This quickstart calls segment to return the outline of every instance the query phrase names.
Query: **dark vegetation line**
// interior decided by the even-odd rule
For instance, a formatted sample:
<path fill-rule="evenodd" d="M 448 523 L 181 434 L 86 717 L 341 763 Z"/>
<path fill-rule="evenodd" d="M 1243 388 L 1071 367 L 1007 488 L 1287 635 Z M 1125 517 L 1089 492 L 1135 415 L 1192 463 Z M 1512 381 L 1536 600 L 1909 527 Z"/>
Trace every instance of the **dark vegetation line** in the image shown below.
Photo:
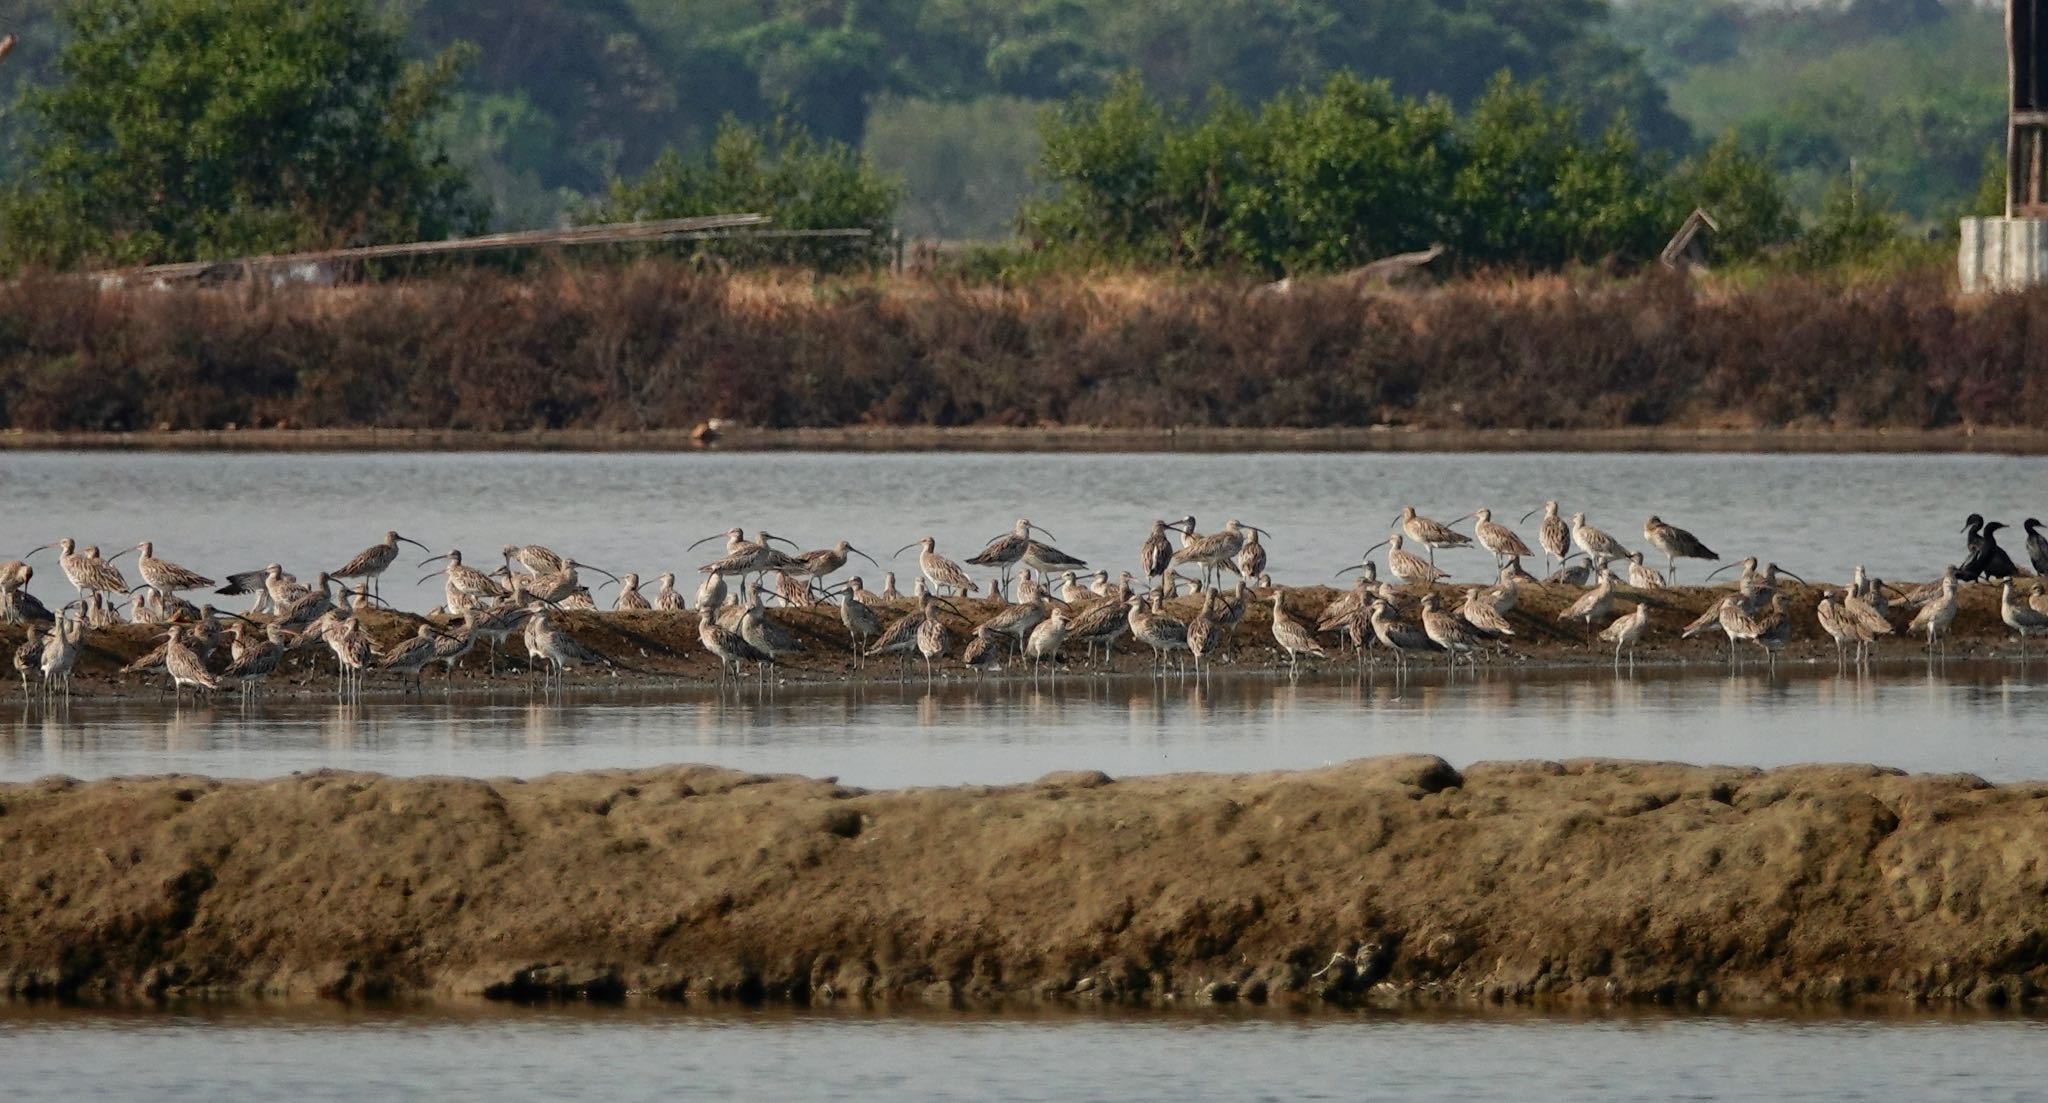
<path fill-rule="evenodd" d="M 2041 425 L 2048 416 L 2048 350 L 2037 337 L 2048 291 L 1958 301 L 1936 277 L 1903 277 L 1865 288 L 1787 274 L 1744 288 L 1713 288 L 1670 274 L 1630 279 L 1463 281 L 1432 290 L 1362 293 L 1337 281 L 1300 283 L 1283 295 L 1220 281 L 1045 281 L 1017 290 L 908 279 L 870 283 L 736 279 L 669 262 L 610 269 L 566 269 L 515 276 L 479 272 L 355 289 L 104 291 L 78 281 L 31 281 L 0 288 L 0 425 L 27 430 L 422 427 L 487 430 L 684 428 L 711 416 L 767 427 L 1034 425 L 1291 427 L 1396 424 L 1448 428 L 1776 427 L 1841 428 Z"/>

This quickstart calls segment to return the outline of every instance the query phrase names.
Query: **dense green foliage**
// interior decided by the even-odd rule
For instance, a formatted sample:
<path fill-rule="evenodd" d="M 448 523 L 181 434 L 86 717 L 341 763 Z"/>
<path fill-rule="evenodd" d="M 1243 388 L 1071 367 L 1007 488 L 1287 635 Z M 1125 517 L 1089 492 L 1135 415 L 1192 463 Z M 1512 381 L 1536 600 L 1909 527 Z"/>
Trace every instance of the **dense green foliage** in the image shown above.
<path fill-rule="evenodd" d="M 1638 256 L 1695 203 L 1723 222 L 1712 246 L 1725 257 L 1753 256 L 1789 239 L 1797 222 L 1841 224 L 1840 190 L 1853 178 L 1860 211 L 1915 237 L 1948 231 L 1957 212 L 1996 206 L 1984 159 L 1999 137 L 2003 71 L 1997 7 L 1969 0 L 1403 0 L 652 0 L 507 0 L 488 9 L 440 0 L 0 0 L 0 28 L 23 36 L 0 76 L 28 94 L 0 119 L 0 179 L 10 186 L 8 252 L 16 261 L 187 256 L 443 232 L 476 222 L 463 177 L 499 227 L 548 226 L 670 192 L 654 210 L 733 196 L 692 182 L 714 160 L 725 120 L 759 128 L 757 163 L 779 165 L 785 138 L 815 135 L 814 152 L 857 150 L 872 159 L 857 193 L 879 196 L 876 173 L 901 182 L 892 221 L 913 235 L 995 241 L 1017 229 L 1022 206 L 1040 239 L 1074 238 L 1123 204 L 1166 227 L 1148 244 L 1097 235 L 1099 254 L 1270 271 L 1338 267 L 1387 250 L 1442 240 L 1476 263 Z M 1150 118 L 1076 120 L 1134 90 L 1142 87 Z M 1155 151 L 1108 149 L 1123 124 L 1151 127 Z M 1056 110 L 1059 142 L 1045 146 L 1038 116 Z M 81 52 L 75 39 L 89 25 L 109 43 Z M 326 135 L 290 150 L 311 119 Z M 1147 179 L 1165 189 L 1147 199 L 1129 191 Z M 1110 160 L 1083 169 L 1090 142 Z M 1502 72 L 1517 91 L 1487 91 Z"/>
<path fill-rule="evenodd" d="M 1732 230 L 1713 244 L 1727 257 L 1746 257 L 1789 238 L 1797 227 L 1769 172 L 1727 140 L 1673 171 L 1621 126 L 1588 138 L 1577 112 L 1546 99 L 1540 86 L 1498 80 L 1462 115 L 1442 98 L 1402 98 L 1387 84 L 1338 75 L 1313 94 L 1280 94 L 1253 112 L 1221 93 L 1191 116 L 1168 109 L 1131 76 L 1102 98 L 1073 102 L 1047 121 L 1043 170 L 1052 194 L 1025 209 L 1026 236 L 1043 248 L 1111 261 L 1276 273 L 1338 269 L 1441 242 L 1465 265 L 1551 266 L 1609 258 L 1637 261 L 1653 256 L 1692 205 L 1711 206 Z"/>
<path fill-rule="evenodd" d="M 1902 212 L 1917 222 L 1941 229 L 1976 196 L 1986 149 L 2003 143 L 2005 65 L 2000 6 L 1961 0 L 1849 0 L 1782 6 L 1731 0 L 1627 0 L 1616 5 L 1616 32 L 1642 50 L 1649 66 L 1670 89 L 1672 105 L 1703 135 L 1733 130 L 1785 177 L 1788 191 L 1800 207 L 1817 213 L 1827 192 L 1852 172 L 1872 189 L 1894 197 Z"/>
<path fill-rule="evenodd" d="M 0 208 L 10 260 L 53 265 L 181 260 L 438 236 L 482 224 L 482 210 L 469 197 L 463 176 L 422 137 L 425 124 L 439 110 L 466 51 L 451 50 L 424 64 L 405 60 L 400 28 L 361 0 L 81 0 L 64 10 L 69 38 L 56 63 L 63 81 L 28 93 L 22 106 L 33 123 L 29 165 Z"/>
<path fill-rule="evenodd" d="M 891 249 L 891 217 L 900 199 L 898 186 L 876 174 L 861 155 L 841 142 L 819 141 L 785 121 L 761 130 L 730 120 L 720 129 L 706 157 L 694 160 L 671 150 L 663 153 L 646 172 L 631 180 L 615 178 L 602 198 L 580 213 L 579 220 L 590 223 L 672 218 L 718 212 L 752 212 L 771 216 L 774 230 L 868 229 L 867 237 L 733 239 L 691 243 L 690 250 L 704 254 L 839 269 L 879 263 Z"/>

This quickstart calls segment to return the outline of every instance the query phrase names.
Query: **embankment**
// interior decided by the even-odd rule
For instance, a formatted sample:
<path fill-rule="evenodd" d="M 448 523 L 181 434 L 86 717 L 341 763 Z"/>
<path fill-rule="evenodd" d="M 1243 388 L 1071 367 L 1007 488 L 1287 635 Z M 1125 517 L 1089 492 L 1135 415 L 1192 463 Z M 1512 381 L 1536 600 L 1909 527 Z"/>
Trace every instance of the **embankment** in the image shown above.
<path fill-rule="evenodd" d="M 58 779 L 0 787 L 0 978 L 15 995 L 367 995 L 828 1000 L 1156 1002 L 1204 1000 L 1599 1004 L 1648 1001 L 1728 1008 L 1781 1004 L 1997 1005 L 2032 1001 L 2048 973 L 2048 787 L 1824 766 L 1772 770 L 1593 761 L 1481 764 L 1463 771 L 1422 756 L 1366 760 L 1309 772 L 1121 779 L 1075 773 L 1020 786 L 868 792 L 813 780 L 688 767 L 559 775 L 529 781 L 397 778 L 328 772 L 259 782 L 175 777 L 80 782 Z"/>
<path fill-rule="evenodd" d="M 0 286 L 0 428 L 36 433 L 330 431 L 419 433 L 521 444 L 520 434 L 639 434 L 649 444 L 715 417 L 759 430 L 925 428 L 1284 429 L 1788 431 L 1796 436 L 1882 429 L 1953 432 L 2048 425 L 2048 353 L 2035 337 L 2048 322 L 2048 291 L 1959 300 L 1936 272 L 1863 287 L 1788 275 L 1732 286 L 1674 276 L 1466 280 L 1427 290 L 1361 291 L 1337 281 L 1299 281 L 1283 294 L 1220 278 L 1052 277 L 1006 289 L 915 277 L 820 281 L 794 276 L 723 276 L 651 261 L 627 267 L 467 273 L 353 288 L 99 288 L 82 281 L 32 280 Z"/>

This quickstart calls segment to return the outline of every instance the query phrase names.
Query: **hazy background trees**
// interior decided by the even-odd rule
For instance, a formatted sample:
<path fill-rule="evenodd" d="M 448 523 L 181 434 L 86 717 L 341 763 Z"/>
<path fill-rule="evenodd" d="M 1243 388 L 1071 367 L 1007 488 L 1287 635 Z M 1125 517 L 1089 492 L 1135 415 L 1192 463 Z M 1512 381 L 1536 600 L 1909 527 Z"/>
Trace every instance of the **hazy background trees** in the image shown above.
<path fill-rule="evenodd" d="M 1174 263 L 1227 263 L 1267 271 L 1338 264 L 1439 239 L 1481 262 L 1635 254 L 1698 196 L 1728 207 L 1717 247 L 1742 256 L 1788 240 L 1798 219 L 1853 244 L 1881 225 L 1913 236 L 1946 231 L 1958 211 L 1985 203 L 1986 155 L 2002 134 L 2003 64 L 1998 7 L 1968 0 L 1833 0 L 1785 5 L 1728 0 L 510 0 L 484 7 L 438 0 L 0 0 L 0 27 L 24 38 L 0 78 L 26 94 L 0 114 L 0 177 L 13 189 L 9 224 L 49 227 L 27 255 L 58 263 L 93 251 L 119 260 L 436 234 L 486 217 L 497 228 L 541 227 L 628 209 L 678 209 L 652 196 L 709 198 L 700 170 L 751 141 L 761 179 L 841 179 L 849 224 L 875 224 L 867 209 L 899 185 L 887 222 L 915 236 L 995 241 L 1026 227 L 1041 241 L 1093 219 L 1072 206 L 1088 177 L 1145 171 L 1166 188 L 1148 201 L 1173 228 L 1147 245 L 1106 237 L 1100 245 Z M 1106 104 L 1145 114 L 1156 149 L 1112 150 L 1082 122 Z M 106 45 L 59 64 L 86 26 L 107 27 Z M 306 149 L 284 149 L 285 131 L 321 133 Z M 187 158 L 165 144 L 180 136 L 207 157 Z M 83 242 L 73 230 L 91 223 L 111 241 Z M 1104 163 L 1081 166 L 1091 140 Z"/>

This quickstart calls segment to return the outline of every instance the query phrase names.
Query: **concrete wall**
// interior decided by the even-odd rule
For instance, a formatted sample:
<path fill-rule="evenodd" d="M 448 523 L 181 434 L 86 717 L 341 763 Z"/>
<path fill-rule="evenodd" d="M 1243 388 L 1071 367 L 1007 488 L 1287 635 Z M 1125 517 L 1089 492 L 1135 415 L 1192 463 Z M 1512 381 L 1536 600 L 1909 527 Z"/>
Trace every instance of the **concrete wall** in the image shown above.
<path fill-rule="evenodd" d="M 1965 294 L 2017 289 L 2048 282 L 2048 219 L 1974 217 L 1961 219 L 1959 265 L 1961 287 Z"/>

